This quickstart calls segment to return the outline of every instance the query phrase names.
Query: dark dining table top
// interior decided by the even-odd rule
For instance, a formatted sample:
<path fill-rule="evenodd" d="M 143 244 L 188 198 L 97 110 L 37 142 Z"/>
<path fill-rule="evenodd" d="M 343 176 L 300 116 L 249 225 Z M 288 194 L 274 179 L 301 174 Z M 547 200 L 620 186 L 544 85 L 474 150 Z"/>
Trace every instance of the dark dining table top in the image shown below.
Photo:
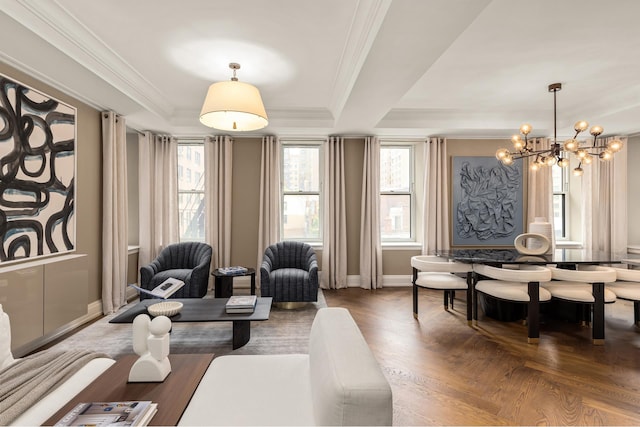
<path fill-rule="evenodd" d="M 452 249 L 435 251 L 435 255 L 462 262 L 482 264 L 529 264 L 534 265 L 557 264 L 611 264 L 624 263 L 625 261 L 640 262 L 640 255 L 634 255 L 626 253 L 619 254 L 607 252 L 590 251 L 583 249 L 556 249 L 553 254 L 545 255 L 524 255 L 512 248 L 501 249 L 493 248 L 470 248 L 468 249 Z"/>

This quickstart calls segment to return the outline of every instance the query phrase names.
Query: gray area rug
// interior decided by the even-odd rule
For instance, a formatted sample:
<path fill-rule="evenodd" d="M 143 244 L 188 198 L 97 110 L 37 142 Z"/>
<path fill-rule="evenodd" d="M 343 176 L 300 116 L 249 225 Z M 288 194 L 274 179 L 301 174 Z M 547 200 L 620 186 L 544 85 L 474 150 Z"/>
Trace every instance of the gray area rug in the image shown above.
<path fill-rule="evenodd" d="M 232 322 L 213 322 L 173 323 L 170 339 L 170 350 L 171 354 L 192 353 L 215 353 L 217 357 L 226 354 L 273 354 L 308 353 L 308 340 L 312 322 L 318 309 L 327 305 L 321 290 L 319 290 L 317 303 L 311 303 L 300 309 L 288 310 L 272 307 L 269 320 L 251 323 L 251 338 L 247 345 L 232 351 Z M 109 320 L 136 304 L 137 300 L 120 309 L 117 313 L 99 319 L 51 348 L 58 349 L 86 349 L 105 353 L 114 358 L 133 353 L 131 324 L 109 324 Z"/>

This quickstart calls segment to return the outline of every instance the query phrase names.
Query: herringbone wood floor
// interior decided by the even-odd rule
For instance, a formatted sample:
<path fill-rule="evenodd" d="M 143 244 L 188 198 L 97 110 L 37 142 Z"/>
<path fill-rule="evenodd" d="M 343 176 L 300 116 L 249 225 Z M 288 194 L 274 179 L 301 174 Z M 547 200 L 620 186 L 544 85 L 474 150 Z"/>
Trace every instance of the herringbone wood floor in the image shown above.
<path fill-rule="evenodd" d="M 640 331 L 633 326 L 632 303 L 621 301 L 606 306 L 606 341 L 604 346 L 592 346 L 590 328 L 567 322 L 547 319 L 541 324 L 540 344 L 527 344 L 526 327 L 520 322 L 502 322 L 480 315 L 478 326 L 467 326 L 464 295 L 457 296 L 454 310 L 444 311 L 441 292 L 419 289 L 419 320 L 413 319 L 411 307 L 411 287 L 373 290 L 351 289 L 323 291 L 329 306 L 343 306 L 350 310 L 389 381 L 394 394 L 394 425 L 640 425 Z"/>

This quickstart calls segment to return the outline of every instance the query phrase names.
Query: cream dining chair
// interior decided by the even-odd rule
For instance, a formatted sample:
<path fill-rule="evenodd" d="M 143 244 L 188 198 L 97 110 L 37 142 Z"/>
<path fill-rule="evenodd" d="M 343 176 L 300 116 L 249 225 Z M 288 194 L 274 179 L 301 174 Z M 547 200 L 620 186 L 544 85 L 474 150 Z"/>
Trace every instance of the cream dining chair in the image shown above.
<path fill-rule="evenodd" d="M 413 269 L 413 312 L 414 318 L 418 319 L 418 288 L 423 288 L 444 291 L 444 309 L 448 311 L 450 302 L 452 309 L 456 290 L 465 291 L 467 295 L 467 321 L 471 323 L 472 315 L 471 311 L 472 305 L 471 283 L 472 277 L 472 264 L 451 261 L 447 258 L 430 255 L 423 255 L 411 257 L 411 265 Z M 457 274 L 465 274 L 464 278 Z"/>
<path fill-rule="evenodd" d="M 528 329 L 528 343 L 535 343 L 539 342 L 539 303 L 551 300 L 551 294 L 539 285 L 549 282 L 551 278 L 551 271 L 543 266 L 534 266 L 520 265 L 517 269 L 512 266 L 508 268 L 500 268 L 482 264 L 474 264 L 475 285 L 474 290 L 474 308 L 473 319 L 478 322 L 477 296 L 478 292 L 500 300 L 514 303 L 525 304 Z"/>
<path fill-rule="evenodd" d="M 634 306 L 634 325 L 640 327 L 640 270 L 620 267 L 615 267 L 616 275 L 616 282 L 607 282 L 604 287 L 615 294 L 617 298 L 624 300 L 632 301 Z"/>
<path fill-rule="evenodd" d="M 552 299 L 571 302 L 583 305 L 586 309 L 583 320 L 589 323 L 593 311 L 592 339 L 594 344 L 599 345 L 604 344 L 605 333 L 604 316 L 604 310 L 605 304 L 615 302 L 617 296 L 610 290 L 605 288 L 605 283 L 615 282 L 617 276 L 615 270 L 609 267 L 589 265 L 578 265 L 576 270 L 553 267 L 548 267 L 552 273 L 553 282 L 542 285 L 551 293 Z"/>

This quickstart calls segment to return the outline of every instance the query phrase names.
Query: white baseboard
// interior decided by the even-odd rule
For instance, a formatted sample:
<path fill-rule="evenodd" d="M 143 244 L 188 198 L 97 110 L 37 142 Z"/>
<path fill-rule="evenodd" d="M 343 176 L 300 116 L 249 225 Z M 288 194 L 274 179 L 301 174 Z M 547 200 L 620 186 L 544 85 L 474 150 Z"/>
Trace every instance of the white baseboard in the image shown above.
<path fill-rule="evenodd" d="M 383 280 L 382 287 L 404 287 L 412 285 L 412 275 L 384 275 Z M 352 288 L 360 288 L 360 275 L 348 275 L 347 278 L 347 287 Z"/>

